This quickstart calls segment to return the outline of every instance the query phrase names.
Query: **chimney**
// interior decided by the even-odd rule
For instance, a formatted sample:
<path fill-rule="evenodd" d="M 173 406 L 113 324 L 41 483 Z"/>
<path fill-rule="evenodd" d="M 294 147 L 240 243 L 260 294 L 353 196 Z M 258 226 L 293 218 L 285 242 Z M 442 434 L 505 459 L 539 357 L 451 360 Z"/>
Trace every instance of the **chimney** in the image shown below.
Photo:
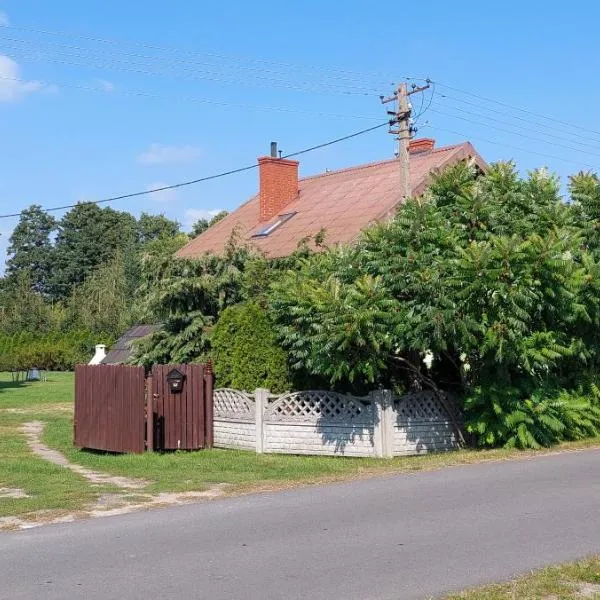
<path fill-rule="evenodd" d="M 409 141 L 409 154 L 419 154 L 433 152 L 435 144 L 435 139 L 429 138 L 420 138 Z"/>
<path fill-rule="evenodd" d="M 298 185 L 298 173 L 299 161 L 277 158 L 277 142 L 271 142 L 271 156 L 258 157 L 259 170 L 260 222 L 267 221 L 281 213 L 285 206 L 297 198 L 299 192 Z"/>
<path fill-rule="evenodd" d="M 99 344 L 95 346 L 95 353 L 91 360 L 89 361 L 88 365 L 99 365 L 106 356 L 106 346 L 103 344 Z"/>

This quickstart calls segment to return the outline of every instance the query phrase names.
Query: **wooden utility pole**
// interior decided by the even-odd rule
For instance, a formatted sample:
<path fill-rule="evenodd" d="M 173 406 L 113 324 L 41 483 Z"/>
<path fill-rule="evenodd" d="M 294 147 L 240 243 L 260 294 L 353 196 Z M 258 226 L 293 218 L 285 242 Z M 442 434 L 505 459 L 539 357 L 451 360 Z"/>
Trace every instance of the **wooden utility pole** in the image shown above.
<path fill-rule="evenodd" d="M 399 159 L 401 188 L 403 198 L 406 199 L 411 195 L 410 178 L 409 145 L 413 131 L 411 123 L 412 108 L 409 101 L 409 96 L 415 93 L 421 92 L 429 88 L 429 84 L 421 87 L 417 87 L 413 85 L 413 89 L 409 93 L 406 83 L 404 82 L 398 86 L 393 96 L 387 98 L 381 97 L 381 101 L 383 104 L 394 101 L 396 102 L 396 110 L 387 112 L 391 116 L 389 133 L 394 134 L 398 142 L 397 158 Z M 396 125 L 397 129 L 391 128 Z"/>
<path fill-rule="evenodd" d="M 410 184 L 409 146 L 411 135 L 410 118 L 411 114 L 411 110 L 408 98 L 406 83 L 402 83 L 398 88 L 397 93 L 398 150 L 398 159 L 400 163 L 401 179 L 401 186 L 403 198 L 406 199 L 410 197 L 411 190 Z"/>

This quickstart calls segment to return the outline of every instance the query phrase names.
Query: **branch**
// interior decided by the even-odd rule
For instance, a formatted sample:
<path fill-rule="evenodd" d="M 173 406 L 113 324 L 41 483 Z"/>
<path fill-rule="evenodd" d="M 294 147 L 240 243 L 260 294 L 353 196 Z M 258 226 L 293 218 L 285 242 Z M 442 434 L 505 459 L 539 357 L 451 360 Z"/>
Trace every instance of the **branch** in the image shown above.
<path fill-rule="evenodd" d="M 455 411 L 450 405 L 445 395 L 438 387 L 433 379 L 424 375 L 418 367 L 408 360 L 399 356 L 394 356 L 393 359 L 406 367 L 410 371 L 423 383 L 428 387 L 429 387 L 436 397 L 439 400 L 450 419 L 458 439 L 460 447 L 464 447 L 466 444 L 461 426 L 456 417 Z"/>

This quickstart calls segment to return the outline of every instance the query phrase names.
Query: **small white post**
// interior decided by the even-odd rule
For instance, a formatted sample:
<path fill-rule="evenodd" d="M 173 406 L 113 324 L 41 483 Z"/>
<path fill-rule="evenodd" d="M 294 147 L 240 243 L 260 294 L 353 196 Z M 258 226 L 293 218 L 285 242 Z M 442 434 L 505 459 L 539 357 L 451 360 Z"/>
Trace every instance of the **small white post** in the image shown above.
<path fill-rule="evenodd" d="M 374 436 L 374 445 L 373 449 L 375 457 L 380 458 L 384 457 L 384 432 L 383 421 L 384 417 L 383 404 L 383 395 L 381 391 L 378 390 L 370 392 L 373 414 Z"/>
<path fill-rule="evenodd" d="M 389 458 L 393 457 L 393 439 L 395 414 L 393 404 L 393 393 L 389 390 L 380 390 L 371 392 L 373 409 L 374 429 L 374 456 L 380 458 Z"/>
<path fill-rule="evenodd" d="M 264 411 L 268 403 L 269 389 L 259 388 L 256 389 L 254 394 L 255 406 L 255 424 L 256 446 L 256 453 L 264 453 L 264 429 L 263 425 L 264 419 Z"/>
<path fill-rule="evenodd" d="M 382 426 L 383 448 L 383 457 L 388 458 L 393 458 L 393 443 L 394 429 L 396 414 L 394 408 L 394 400 L 392 390 L 382 390 L 381 394 L 382 398 Z"/>

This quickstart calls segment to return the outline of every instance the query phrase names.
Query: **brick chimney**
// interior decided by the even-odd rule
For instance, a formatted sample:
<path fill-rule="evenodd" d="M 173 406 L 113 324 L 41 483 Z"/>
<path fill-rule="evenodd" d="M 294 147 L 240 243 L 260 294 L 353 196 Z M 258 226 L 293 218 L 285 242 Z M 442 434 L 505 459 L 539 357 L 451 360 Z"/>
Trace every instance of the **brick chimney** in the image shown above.
<path fill-rule="evenodd" d="M 285 206 L 297 198 L 299 193 L 298 182 L 298 173 L 299 161 L 277 158 L 277 144 L 271 143 L 271 156 L 258 158 L 259 170 L 260 221 L 267 221 L 281 213 Z"/>
<path fill-rule="evenodd" d="M 433 152 L 435 144 L 435 139 L 429 138 L 420 138 L 409 141 L 409 154 L 419 154 Z"/>

